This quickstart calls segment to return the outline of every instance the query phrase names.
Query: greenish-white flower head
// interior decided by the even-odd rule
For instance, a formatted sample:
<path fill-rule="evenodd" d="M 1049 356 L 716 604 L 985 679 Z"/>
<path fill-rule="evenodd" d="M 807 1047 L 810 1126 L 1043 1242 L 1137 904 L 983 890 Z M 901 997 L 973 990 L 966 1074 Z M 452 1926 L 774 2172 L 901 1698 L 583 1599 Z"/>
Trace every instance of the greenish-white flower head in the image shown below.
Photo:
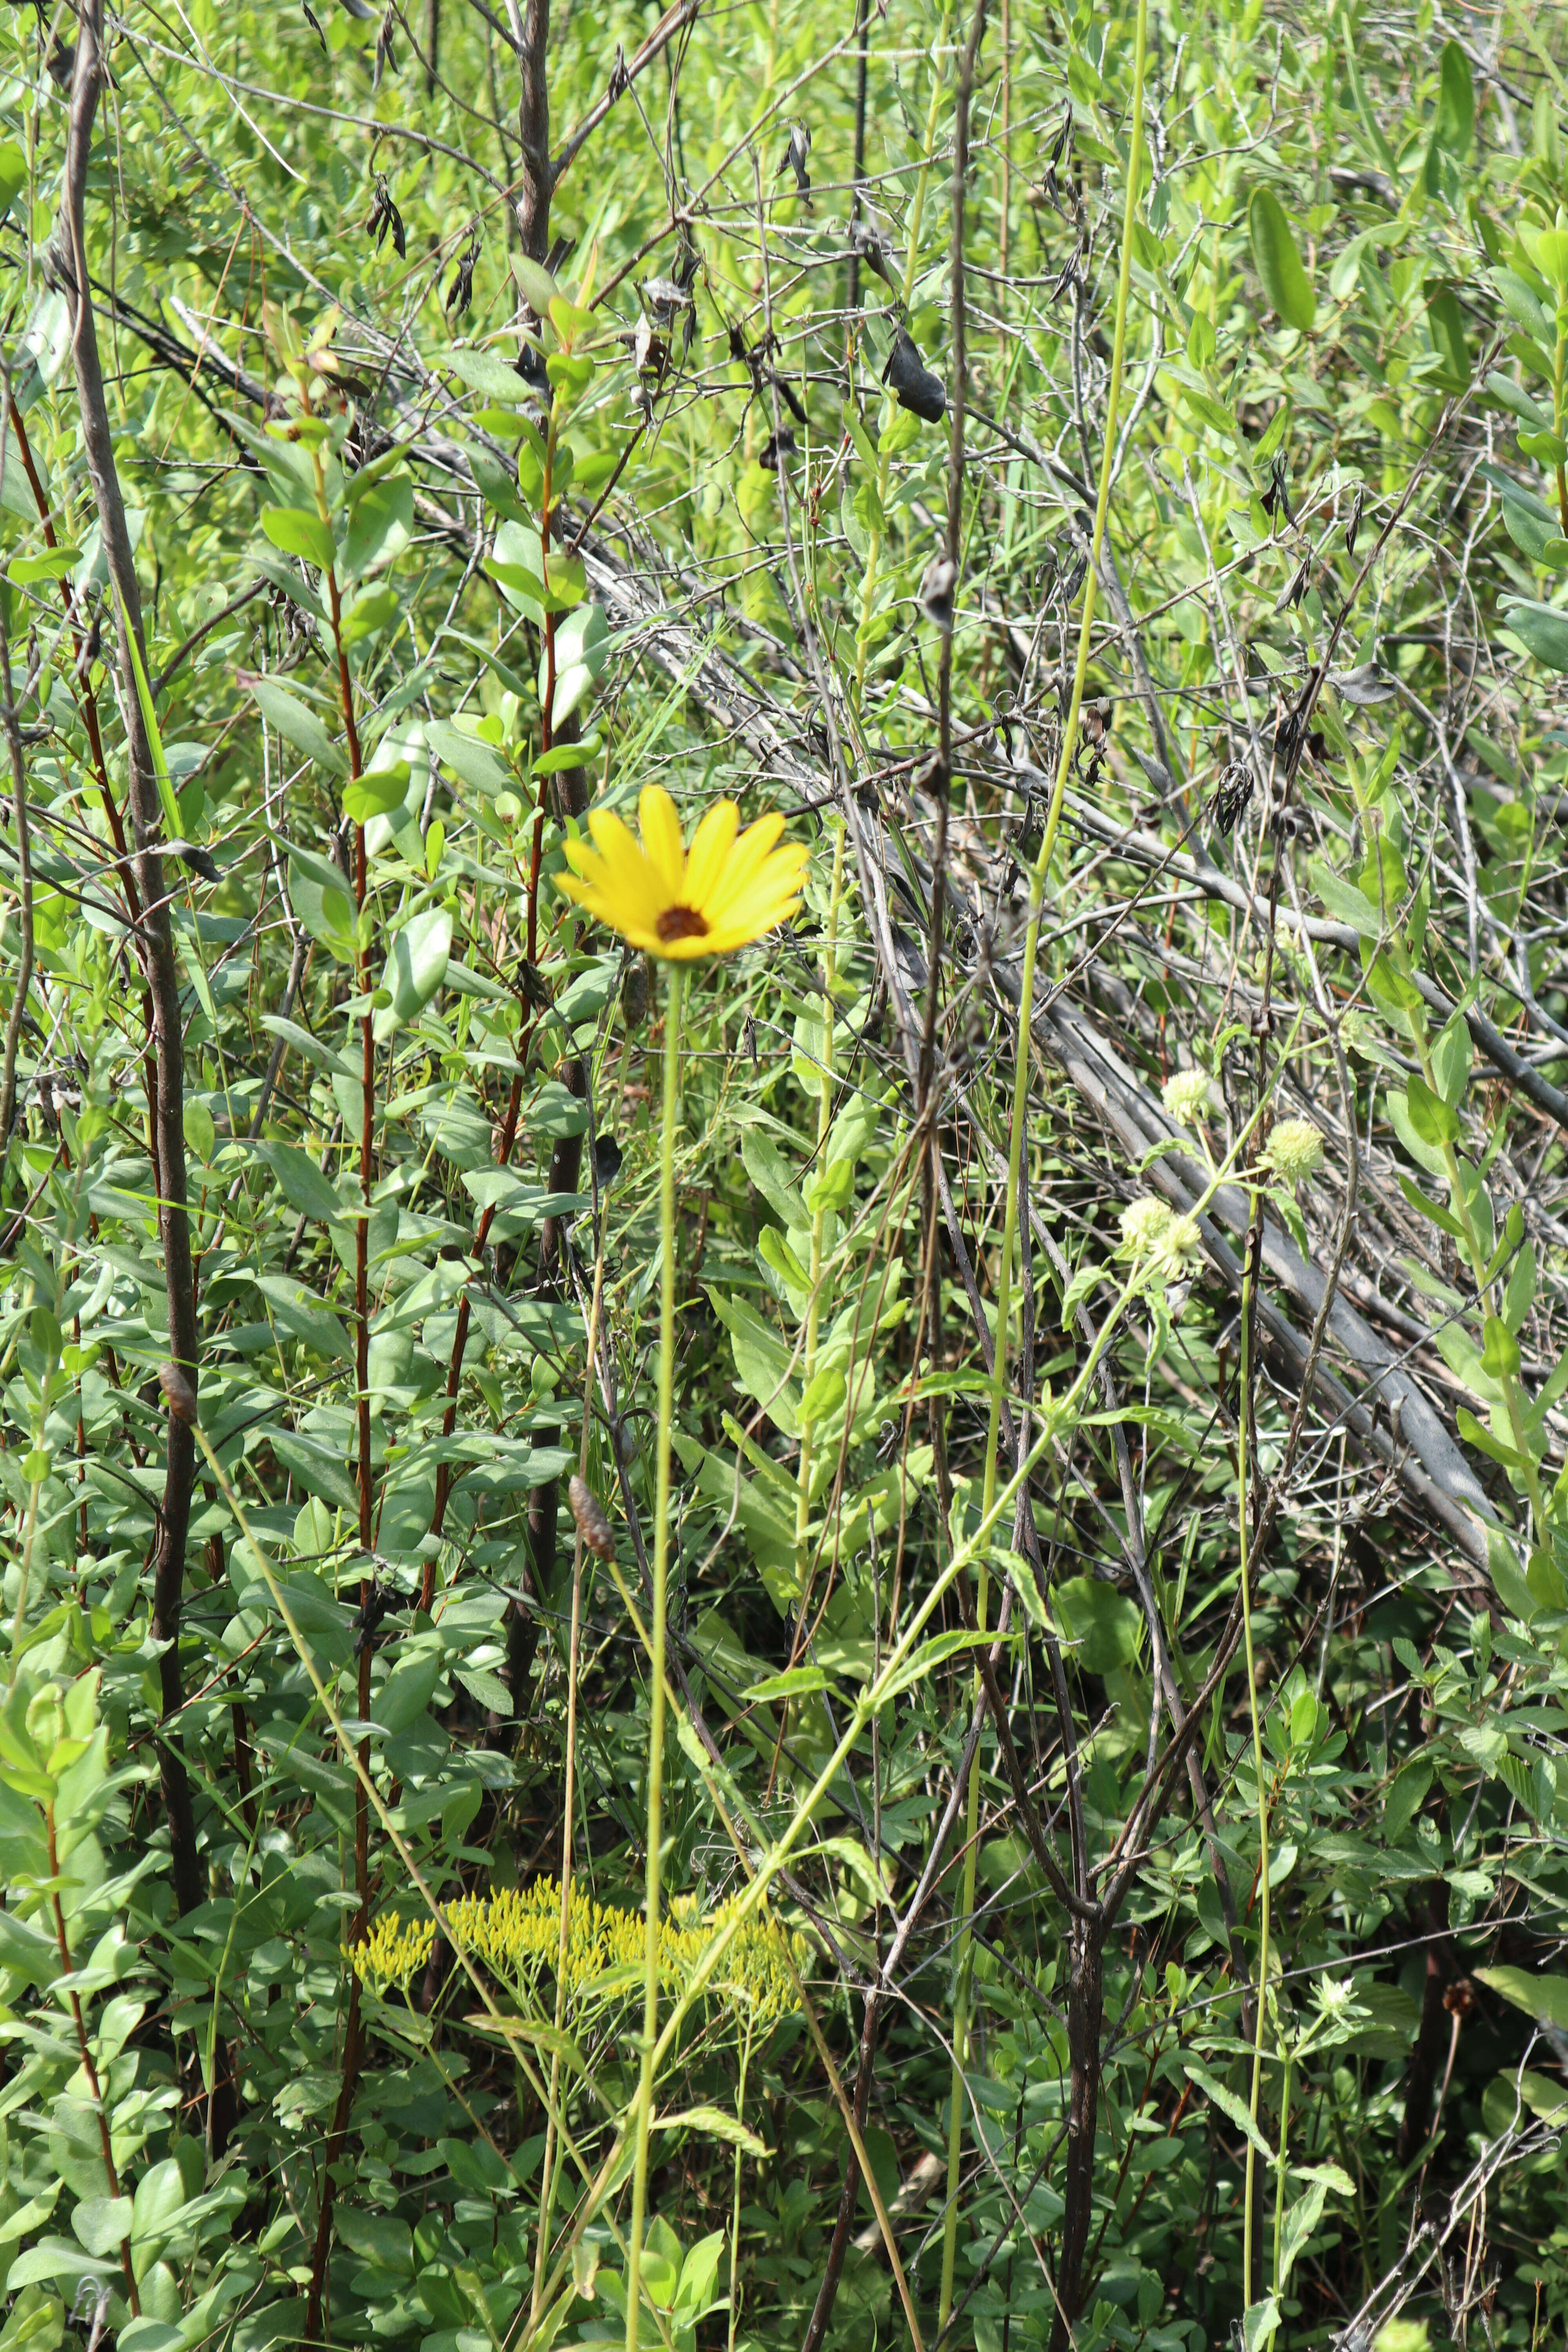
<path fill-rule="evenodd" d="M 1376 1042 L 1378 1034 L 1376 1022 L 1364 1009 L 1352 1006 L 1341 1014 L 1339 1027 L 1341 1042 L 1345 1052 L 1365 1055 Z"/>
<path fill-rule="evenodd" d="M 1313 1172 L 1323 1159 L 1323 1139 L 1313 1122 L 1300 1118 L 1282 1121 L 1273 1129 L 1268 1147 L 1268 1163 L 1283 1182 L 1293 1184 Z"/>
<path fill-rule="evenodd" d="M 1172 1211 L 1166 1202 L 1156 1196 L 1145 1195 L 1133 1200 L 1122 1208 L 1120 1220 L 1124 1245 L 1134 1257 L 1150 1255 L 1163 1246 L 1172 1220 Z"/>
<path fill-rule="evenodd" d="M 1201 1237 L 1197 1220 L 1192 1215 L 1172 1216 L 1166 1230 L 1162 1245 L 1163 1254 L 1175 1262 L 1184 1263 L 1196 1257 L 1201 1249 Z"/>
<path fill-rule="evenodd" d="M 1163 1091 L 1163 1105 L 1170 1117 L 1180 1124 L 1188 1125 L 1205 1117 L 1208 1106 L 1210 1082 L 1206 1072 L 1195 1067 L 1178 1071 L 1165 1082 Z"/>

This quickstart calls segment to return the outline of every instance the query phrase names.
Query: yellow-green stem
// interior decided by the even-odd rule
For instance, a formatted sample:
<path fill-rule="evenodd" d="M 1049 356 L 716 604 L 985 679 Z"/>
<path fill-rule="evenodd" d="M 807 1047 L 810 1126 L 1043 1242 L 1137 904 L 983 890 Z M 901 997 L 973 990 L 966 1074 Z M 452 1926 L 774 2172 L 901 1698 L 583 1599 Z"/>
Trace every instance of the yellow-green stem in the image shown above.
<path fill-rule="evenodd" d="M 1094 520 L 1072 688 L 1044 836 L 1031 878 L 1018 1013 L 1002 1243 L 997 1277 L 993 1370 L 982 1491 L 982 1524 L 992 1511 L 996 1493 L 998 1448 L 1008 1363 L 1012 1264 L 1015 1250 L 1031 1045 L 1032 1003 L 1043 905 L 1084 695 L 1100 564 L 1104 542 L 1125 359 L 1132 243 L 1142 162 L 1142 110 L 1147 35 L 1147 0 L 1139 0 L 1136 22 L 1130 135 L 1111 363 Z M 965 2043 L 968 2031 L 971 1960 L 970 1922 L 974 1906 L 979 1777 L 973 1764 L 966 1796 L 967 1850 L 964 1867 L 961 1935 L 955 1969 L 955 2012 L 941 2310 L 943 2326 L 951 2307 L 956 2246 Z M 983 1631 L 986 1621 L 985 1555 L 977 1563 L 977 1617 Z"/>
<path fill-rule="evenodd" d="M 902 299 L 906 315 L 911 303 L 917 269 L 921 223 L 934 152 L 940 99 L 944 82 L 944 62 L 952 15 L 952 0 L 947 0 L 932 54 L 932 84 L 922 155 L 909 210 Z M 857 717 L 860 711 L 869 643 L 868 633 L 879 577 L 882 529 L 874 525 L 869 534 L 857 642 L 854 702 Z M 897 409 L 891 394 L 885 395 L 879 450 L 877 487 L 879 512 L 886 499 L 889 461 L 886 445 L 887 427 Z"/>
<path fill-rule="evenodd" d="M 1278 2157 L 1277 2160 L 1274 2225 L 1270 2285 L 1270 2292 L 1278 2297 L 1280 2288 L 1283 2226 L 1286 2202 L 1287 2151 L 1289 2111 L 1291 2066 L 1291 2047 L 1286 2041 L 1282 2048 L 1283 2072 Z"/>
<path fill-rule="evenodd" d="M 637 2102 L 632 2215 L 628 2238 L 626 2343 L 628 2352 L 638 2352 L 640 2258 L 644 2228 L 658 2016 L 658 1948 L 662 1825 L 662 1771 L 665 1728 L 665 1659 L 675 1310 L 674 1145 L 679 1115 L 682 966 L 672 961 L 668 968 L 660 1171 L 661 1283 L 654 1536 L 647 1822 L 644 2029 Z"/>
<path fill-rule="evenodd" d="M 1136 23 L 1131 140 L 1122 229 L 1111 367 L 1089 562 L 1086 572 L 1084 599 L 1072 688 L 1044 836 L 1032 875 L 1025 941 L 1009 1136 L 1007 1182 L 999 1269 L 993 1373 L 983 1486 L 983 1510 L 988 1508 L 995 1492 L 997 1450 L 1007 1368 L 1012 1258 L 1016 1241 L 1016 1217 L 1031 1042 L 1030 1026 L 1042 908 L 1081 710 L 1109 500 L 1124 365 L 1132 238 L 1142 160 L 1142 103 L 1147 30 L 1147 0 L 1140 0 Z"/>
<path fill-rule="evenodd" d="M 972 1766 L 968 1780 L 965 1822 L 965 1852 L 960 1914 L 961 1923 L 954 1974 L 953 2053 L 950 2087 L 947 2188 L 939 2305 L 939 2336 L 945 2331 L 952 2305 L 958 2231 L 958 2189 L 962 2165 L 963 2126 L 969 2035 L 972 2012 L 973 1954 L 972 1922 L 975 1907 L 978 1835 L 979 1773 Z M 982 1554 L 977 1569 L 976 1615 L 978 1630 L 986 1631 L 988 1603 L 987 1559 Z M 978 1706 L 984 1684 L 978 1668 L 973 1679 L 972 1702 Z"/>
<path fill-rule="evenodd" d="M 1251 1412 L 1253 1281 L 1254 1270 L 1251 1226 L 1257 1213 L 1257 1192 L 1249 1191 L 1248 1239 L 1244 1258 L 1240 1309 L 1237 1505 L 1245 1654 L 1257 1792 L 1260 1937 L 1254 1990 L 1255 2021 L 1249 2108 L 1253 2129 L 1247 2150 L 1244 2200 L 1244 2301 L 1252 2301 L 1256 2201 L 1257 2142 L 1266 2021 L 1270 1930 L 1270 1906 L 1268 1805 L 1255 1655 L 1249 1559 L 1248 1475 L 1252 1434 Z"/>
<path fill-rule="evenodd" d="M 738 2263 L 743 2149 L 738 2139 L 734 2152 L 731 2252 L 730 2303 L 728 2335 L 728 2352 L 734 2352 L 740 2309 Z M 742 2053 L 736 2106 L 736 2122 L 743 2130 L 746 2084 L 754 2019 L 748 2009 Z"/>
<path fill-rule="evenodd" d="M 841 821 L 834 819 L 835 850 L 826 935 L 822 964 L 824 986 L 823 1043 L 819 1075 L 815 1180 L 819 1187 L 826 1171 L 826 1151 L 831 1122 L 834 1085 L 834 987 L 837 972 L 837 929 L 844 864 L 845 829 Z M 820 1320 L 820 1293 L 826 1220 L 830 1213 L 819 1197 L 813 1208 L 810 1241 L 809 1290 L 803 1342 L 803 1393 L 809 1393 L 816 1370 Z M 797 1592 L 804 1597 L 806 1580 L 810 1491 L 814 1453 L 814 1423 L 802 1412 L 795 1531 L 795 1560 Z"/>

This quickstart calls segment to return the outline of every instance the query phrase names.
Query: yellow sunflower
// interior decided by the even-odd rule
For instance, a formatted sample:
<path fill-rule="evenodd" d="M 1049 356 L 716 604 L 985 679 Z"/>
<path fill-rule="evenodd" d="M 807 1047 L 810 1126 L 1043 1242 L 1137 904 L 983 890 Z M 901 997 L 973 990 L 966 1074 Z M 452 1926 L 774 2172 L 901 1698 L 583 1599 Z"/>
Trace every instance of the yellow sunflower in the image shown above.
<path fill-rule="evenodd" d="M 726 798 L 706 811 L 687 850 L 674 803 L 663 787 L 647 786 L 638 795 L 640 843 L 618 814 L 596 808 L 587 815 L 592 842 L 568 841 L 565 854 L 573 874 L 558 880 L 561 890 L 637 947 L 668 961 L 681 961 L 730 953 L 758 940 L 791 916 L 798 905 L 809 856 L 806 845 L 780 842 L 784 818 L 771 811 L 740 834 L 738 809 Z"/>

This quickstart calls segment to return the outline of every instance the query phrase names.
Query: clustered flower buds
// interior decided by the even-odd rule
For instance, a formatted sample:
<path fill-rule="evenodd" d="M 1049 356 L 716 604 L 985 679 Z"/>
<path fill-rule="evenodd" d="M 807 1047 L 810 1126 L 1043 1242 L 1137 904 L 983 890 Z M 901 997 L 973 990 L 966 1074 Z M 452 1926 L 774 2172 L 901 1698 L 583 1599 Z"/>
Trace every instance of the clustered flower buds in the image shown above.
<path fill-rule="evenodd" d="M 1165 1202 L 1155 1196 L 1145 1194 L 1127 1204 L 1120 1213 L 1124 1246 L 1134 1258 L 1156 1257 L 1176 1266 L 1198 1255 L 1202 1245 L 1197 1220 L 1190 1214 L 1175 1214 Z"/>
<path fill-rule="evenodd" d="M 1207 1073 L 1198 1068 L 1190 1068 L 1178 1071 L 1165 1082 L 1163 1091 L 1163 1107 L 1173 1120 L 1185 1125 L 1202 1118 L 1206 1112 L 1209 1097 L 1209 1080 Z"/>
<path fill-rule="evenodd" d="M 1136 1256 L 1152 1255 L 1164 1244 L 1172 1219 L 1172 1211 L 1165 1202 L 1153 1195 L 1144 1195 L 1133 1200 L 1122 1208 L 1120 1218 L 1124 1245 Z"/>
<path fill-rule="evenodd" d="M 1293 1118 L 1278 1124 L 1270 1136 L 1268 1157 L 1269 1165 L 1283 1181 L 1293 1184 L 1312 1172 L 1323 1159 L 1323 1139 L 1312 1121 L 1303 1118 Z"/>
<path fill-rule="evenodd" d="M 1173 1216 L 1166 1230 L 1163 1244 L 1163 1254 L 1174 1260 L 1183 1261 L 1197 1256 L 1201 1248 L 1201 1236 L 1197 1220 L 1190 1215 Z"/>

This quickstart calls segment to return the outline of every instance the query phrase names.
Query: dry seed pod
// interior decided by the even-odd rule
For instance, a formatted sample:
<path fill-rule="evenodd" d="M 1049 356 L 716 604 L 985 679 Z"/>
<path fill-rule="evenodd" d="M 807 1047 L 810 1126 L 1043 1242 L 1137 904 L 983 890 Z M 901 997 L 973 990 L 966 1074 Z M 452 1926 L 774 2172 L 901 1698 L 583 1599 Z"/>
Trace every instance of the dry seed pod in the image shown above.
<path fill-rule="evenodd" d="M 593 1490 L 574 1473 L 569 1481 L 569 1500 L 579 1536 L 584 1546 L 603 1561 L 611 1562 L 616 1557 L 613 1533 L 601 1504 Z"/>
<path fill-rule="evenodd" d="M 650 975 L 647 957 L 638 954 L 628 962 L 622 983 L 620 998 L 623 1017 L 627 1032 L 637 1029 L 647 1016 L 650 994 Z"/>
<path fill-rule="evenodd" d="M 197 1420 L 197 1401 L 195 1391 L 185 1373 L 174 1362 L 167 1361 L 159 1367 L 157 1378 L 170 1411 L 177 1419 L 189 1426 L 195 1426 Z"/>
<path fill-rule="evenodd" d="M 900 325 L 881 380 L 894 394 L 900 406 L 930 422 L 940 421 L 946 410 L 946 391 L 940 378 L 927 368 L 907 329 Z"/>

